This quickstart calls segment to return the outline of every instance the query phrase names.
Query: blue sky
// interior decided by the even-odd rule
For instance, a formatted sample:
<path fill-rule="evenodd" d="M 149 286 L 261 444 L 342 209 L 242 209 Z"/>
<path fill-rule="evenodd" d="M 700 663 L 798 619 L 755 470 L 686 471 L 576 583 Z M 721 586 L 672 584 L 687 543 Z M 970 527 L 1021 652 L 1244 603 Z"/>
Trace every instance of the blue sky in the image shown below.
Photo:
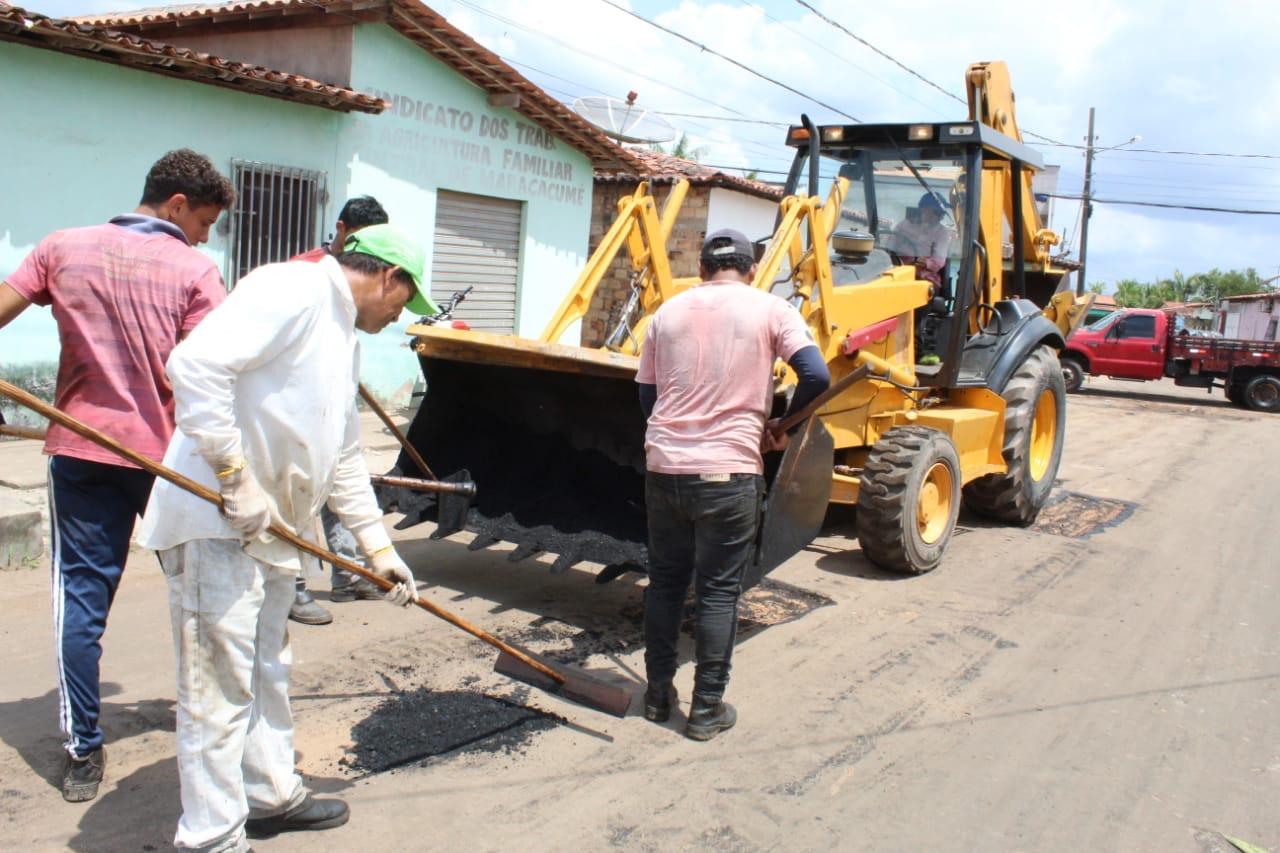
<path fill-rule="evenodd" d="M 1214 5 L 1138 0 L 1044 5 L 1017 0 L 990 0 L 980 8 L 950 2 L 854 4 L 839 0 L 810 0 L 822 12 L 951 93 L 962 94 L 963 71 L 973 60 L 1004 59 L 1011 68 L 1021 128 L 1069 143 L 1084 142 L 1089 106 L 1097 107 L 1097 135 L 1103 148 L 1141 134 L 1140 149 L 1280 154 L 1280 64 L 1269 61 L 1280 26 L 1280 3 L 1239 1 Z M 789 158 L 777 127 L 727 119 L 791 122 L 804 110 L 819 122 L 839 120 L 833 113 L 627 16 L 600 0 L 530 3 L 525 0 L 442 0 L 429 4 L 563 101 L 591 93 L 623 96 L 633 88 L 650 109 L 712 118 L 671 117 L 704 150 L 703 162 L 760 169 L 784 169 Z M 720 0 L 716 2 L 616 1 L 816 98 L 867 121 L 943 120 L 964 117 L 964 106 L 894 65 L 791 0 Z M 1216 268 L 1256 267 L 1264 277 L 1280 275 L 1280 216 L 1244 216 L 1098 204 L 1090 226 L 1089 279 L 1111 283 L 1125 277 L 1144 279 Z M 1179 156 L 1117 150 L 1096 158 L 1094 192 L 1099 197 L 1280 211 L 1280 160 Z M 1042 146 L 1046 159 L 1062 167 L 1060 191 L 1078 194 L 1084 173 L 1082 152 Z M 120 0 L 31 0 L 27 8 L 57 16 L 122 8 Z M 1053 225 L 1074 249 L 1079 244 L 1078 203 L 1058 201 Z"/>

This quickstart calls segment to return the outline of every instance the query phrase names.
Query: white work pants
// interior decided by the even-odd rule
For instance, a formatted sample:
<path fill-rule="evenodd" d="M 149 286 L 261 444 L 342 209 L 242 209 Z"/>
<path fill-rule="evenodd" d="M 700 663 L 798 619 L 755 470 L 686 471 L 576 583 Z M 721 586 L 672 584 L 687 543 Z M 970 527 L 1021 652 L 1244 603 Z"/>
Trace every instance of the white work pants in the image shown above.
<path fill-rule="evenodd" d="M 277 815 L 301 802 L 307 793 L 294 767 L 293 726 L 287 691 L 291 659 L 286 622 L 293 598 L 296 573 L 263 563 L 246 555 L 239 540 L 205 539 L 191 541 L 159 554 L 168 581 L 170 609 L 178 667 L 177 754 L 183 812 L 174 841 L 176 847 L 216 852 L 248 850 L 244 827 L 245 818 Z"/>

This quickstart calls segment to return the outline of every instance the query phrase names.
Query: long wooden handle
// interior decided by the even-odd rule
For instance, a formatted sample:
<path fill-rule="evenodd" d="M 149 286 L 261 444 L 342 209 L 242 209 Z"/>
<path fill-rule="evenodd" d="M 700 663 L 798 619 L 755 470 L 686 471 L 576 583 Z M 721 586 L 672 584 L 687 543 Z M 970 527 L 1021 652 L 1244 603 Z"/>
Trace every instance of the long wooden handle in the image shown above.
<path fill-rule="evenodd" d="M 0 393 L 27 408 L 132 462 L 147 472 L 164 479 L 200 498 L 221 507 L 223 499 L 216 492 L 134 451 L 102 433 L 53 407 L 18 387 L 0 379 Z M 422 597 L 415 602 L 419 607 L 517 659 L 561 685 L 566 681 L 563 675 L 520 650 Z M 298 549 L 369 581 L 385 591 L 392 589 L 395 584 L 355 563 L 308 542 L 274 521 L 267 529 L 271 534 L 291 544 Z"/>
<path fill-rule="evenodd" d="M 860 364 L 847 375 L 825 390 L 799 411 L 788 416 L 780 422 L 773 432 L 777 435 L 783 434 L 805 420 L 832 399 L 852 385 L 866 378 L 872 372 L 867 364 Z"/>
<path fill-rule="evenodd" d="M 440 480 L 437 476 L 433 473 L 417 450 L 408 440 L 389 415 L 361 382 L 358 386 L 359 394 L 364 401 L 391 432 L 409 457 L 418 468 L 421 473 L 431 480 Z"/>
<path fill-rule="evenodd" d="M 18 438 L 43 441 L 46 437 L 45 431 L 37 429 L 6 424 L 0 424 L 0 435 L 6 435 Z"/>

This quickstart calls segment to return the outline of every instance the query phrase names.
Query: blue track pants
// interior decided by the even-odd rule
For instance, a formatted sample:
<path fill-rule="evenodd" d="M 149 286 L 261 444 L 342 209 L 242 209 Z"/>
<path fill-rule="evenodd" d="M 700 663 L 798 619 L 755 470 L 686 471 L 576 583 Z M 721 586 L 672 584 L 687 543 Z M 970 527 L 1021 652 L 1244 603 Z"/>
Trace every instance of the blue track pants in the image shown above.
<path fill-rule="evenodd" d="M 100 704 L 99 665 L 102 651 L 101 642 L 111 604 L 122 576 L 136 519 L 144 512 L 154 478 L 141 470 L 63 456 L 52 456 L 49 465 L 49 488 L 52 529 L 52 600 L 59 683 L 59 723 L 67 739 L 65 747 L 75 757 L 85 757 L 103 744 L 103 733 L 99 725 Z"/>

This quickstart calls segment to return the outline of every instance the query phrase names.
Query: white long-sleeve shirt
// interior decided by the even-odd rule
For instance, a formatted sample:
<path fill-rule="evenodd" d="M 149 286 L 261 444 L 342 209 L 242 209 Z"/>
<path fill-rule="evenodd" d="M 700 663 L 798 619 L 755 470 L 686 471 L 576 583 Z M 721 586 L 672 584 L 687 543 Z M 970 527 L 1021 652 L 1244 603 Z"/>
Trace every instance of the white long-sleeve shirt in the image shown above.
<path fill-rule="evenodd" d="M 326 502 L 369 553 L 390 544 L 360 448 L 360 428 L 355 402 L 359 372 L 359 347 L 355 329 L 356 309 L 345 275 L 333 258 L 316 263 L 300 262 L 266 265 L 245 276 L 224 302 L 173 350 L 166 369 L 174 387 L 176 430 L 163 464 L 217 491 L 217 478 L 205 457 L 231 459 L 241 454 L 274 506 L 274 517 L 306 539 L 313 542 L 316 515 Z M 213 505 L 162 480 L 156 481 L 139 534 L 140 545 L 162 551 L 195 539 L 240 537 Z M 285 542 L 274 540 L 250 542 L 245 549 L 254 558 L 288 569 L 301 569 L 299 551 Z"/>

